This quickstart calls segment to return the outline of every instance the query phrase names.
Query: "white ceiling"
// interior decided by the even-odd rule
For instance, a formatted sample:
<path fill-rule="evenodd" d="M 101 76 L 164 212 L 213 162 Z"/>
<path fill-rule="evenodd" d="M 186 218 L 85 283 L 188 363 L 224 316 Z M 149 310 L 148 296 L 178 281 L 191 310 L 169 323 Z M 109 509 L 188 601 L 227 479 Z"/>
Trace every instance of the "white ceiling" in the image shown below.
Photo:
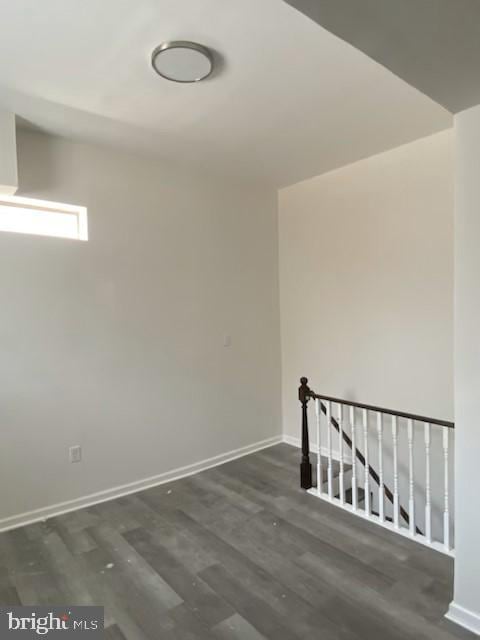
<path fill-rule="evenodd" d="M 41 0 L 0 0 L 0 106 L 9 108 L 34 125 L 51 132 L 104 143 L 123 145 L 154 154 L 176 163 L 192 165 L 249 178 L 259 178 L 277 186 L 289 184 L 451 126 L 451 116 L 447 111 L 356 49 L 326 31 L 281 0 Z M 162 80 L 152 70 L 148 61 L 153 48 L 164 40 L 189 39 L 203 43 L 221 54 L 218 73 L 203 83 L 182 85 Z"/>

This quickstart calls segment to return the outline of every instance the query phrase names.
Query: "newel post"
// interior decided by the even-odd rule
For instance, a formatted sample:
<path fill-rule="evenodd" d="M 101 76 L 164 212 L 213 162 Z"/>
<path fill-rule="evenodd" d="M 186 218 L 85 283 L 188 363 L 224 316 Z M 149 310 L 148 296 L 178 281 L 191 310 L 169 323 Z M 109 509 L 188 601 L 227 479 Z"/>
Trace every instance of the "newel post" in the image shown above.
<path fill-rule="evenodd" d="M 306 489 L 310 489 L 312 486 L 312 467 L 309 456 L 310 453 L 309 440 L 307 403 L 309 402 L 311 392 L 308 386 L 308 378 L 302 377 L 300 381 L 301 383 L 299 390 L 299 398 L 302 409 L 302 459 L 300 467 L 301 488 Z"/>

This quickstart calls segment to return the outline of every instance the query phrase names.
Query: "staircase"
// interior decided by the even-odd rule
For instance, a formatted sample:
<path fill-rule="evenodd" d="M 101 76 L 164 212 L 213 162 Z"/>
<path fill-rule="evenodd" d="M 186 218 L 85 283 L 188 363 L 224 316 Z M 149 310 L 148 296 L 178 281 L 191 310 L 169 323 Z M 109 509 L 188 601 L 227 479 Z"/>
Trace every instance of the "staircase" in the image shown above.
<path fill-rule="evenodd" d="M 346 503 L 351 505 L 353 499 L 352 476 L 352 465 L 344 462 L 344 498 Z M 336 499 L 340 499 L 340 462 L 333 458 L 332 463 L 333 494 Z M 322 461 L 321 465 L 322 471 L 322 493 L 328 493 L 328 474 L 327 470 L 328 460 L 327 456 L 322 456 Z M 359 507 L 364 504 L 365 491 L 361 488 L 357 488 L 357 504 Z M 317 489 L 318 478 L 316 476 L 313 480 L 313 489 Z"/>
<path fill-rule="evenodd" d="M 299 393 L 302 410 L 302 461 L 300 467 L 301 487 L 314 495 L 354 514 L 444 553 L 453 555 L 453 526 L 450 503 L 452 477 L 449 453 L 454 434 L 454 423 L 317 394 L 308 387 L 308 380 L 302 377 Z M 310 459 L 310 440 L 308 416 L 308 404 L 312 399 L 315 409 L 315 433 L 318 451 L 314 478 Z"/>
<path fill-rule="evenodd" d="M 344 501 L 345 505 L 353 505 L 353 500 L 354 496 L 351 484 L 352 472 L 352 465 L 344 464 L 344 486 L 347 487 L 344 491 Z M 333 493 L 336 500 L 341 500 L 340 485 L 340 466 L 339 461 L 333 459 Z M 321 466 L 324 468 L 322 482 L 322 493 L 328 494 L 328 475 L 326 469 L 328 462 L 328 457 L 323 457 L 323 463 Z M 365 490 L 362 488 L 357 488 L 356 502 L 358 510 L 365 510 Z M 313 486 L 310 493 L 318 496 L 317 481 L 316 477 L 313 481 Z M 371 505 L 373 503 L 374 495 L 372 490 L 369 497 Z M 386 522 L 393 522 L 393 518 L 389 516 L 385 516 Z M 371 508 L 371 514 L 378 517 L 380 514 Z M 418 528 L 418 533 L 422 533 Z"/>

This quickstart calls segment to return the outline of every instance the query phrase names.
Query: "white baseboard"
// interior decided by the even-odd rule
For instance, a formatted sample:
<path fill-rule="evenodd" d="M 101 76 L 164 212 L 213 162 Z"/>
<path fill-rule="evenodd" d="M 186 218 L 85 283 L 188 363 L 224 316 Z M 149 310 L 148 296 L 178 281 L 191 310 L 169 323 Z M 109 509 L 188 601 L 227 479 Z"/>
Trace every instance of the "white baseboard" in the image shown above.
<path fill-rule="evenodd" d="M 449 620 L 480 636 L 480 614 L 471 611 L 453 602 L 449 605 L 449 609 L 445 617 Z"/>
<path fill-rule="evenodd" d="M 301 439 L 297 437 L 294 437 L 283 433 L 283 442 L 297 448 L 301 448 Z M 352 458 L 350 454 L 346 454 L 344 449 L 344 454 L 343 459 L 346 464 L 351 464 Z M 340 456 L 338 451 L 334 449 L 332 452 L 332 458 L 335 460 L 339 460 Z M 310 452 L 317 454 L 318 452 L 318 447 L 315 443 L 310 446 Z M 328 457 L 328 449 L 325 447 L 321 447 L 321 455 L 324 457 Z"/>
<path fill-rule="evenodd" d="M 275 436 L 270 438 L 182 467 L 154 476 L 98 492 L 82 497 L 33 510 L 5 518 L 0 520 L 0 532 L 9 530 L 51 518 L 66 513 L 134 493 L 185 477 L 192 475 L 197 473 L 280 443 L 284 440 L 281 436 Z"/>
<path fill-rule="evenodd" d="M 292 446 L 299 448 L 301 447 L 301 442 L 300 438 L 295 437 L 285 434 L 283 434 L 283 442 Z M 312 445 L 311 450 L 315 453 L 319 452 L 318 451 L 318 447 L 317 449 L 316 445 Z"/>

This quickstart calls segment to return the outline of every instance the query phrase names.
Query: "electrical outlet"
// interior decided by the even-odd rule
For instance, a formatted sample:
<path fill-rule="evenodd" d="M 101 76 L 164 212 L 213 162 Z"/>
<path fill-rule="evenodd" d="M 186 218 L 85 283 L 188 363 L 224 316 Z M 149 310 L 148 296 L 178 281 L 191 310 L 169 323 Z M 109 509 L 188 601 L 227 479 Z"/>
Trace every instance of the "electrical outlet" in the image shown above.
<path fill-rule="evenodd" d="M 225 334 L 224 337 L 224 342 L 223 340 L 224 347 L 230 347 L 232 343 L 232 336 L 228 334 Z"/>
<path fill-rule="evenodd" d="M 69 448 L 69 458 L 71 463 L 76 463 L 81 461 L 82 457 L 82 450 L 80 445 L 76 445 Z"/>

